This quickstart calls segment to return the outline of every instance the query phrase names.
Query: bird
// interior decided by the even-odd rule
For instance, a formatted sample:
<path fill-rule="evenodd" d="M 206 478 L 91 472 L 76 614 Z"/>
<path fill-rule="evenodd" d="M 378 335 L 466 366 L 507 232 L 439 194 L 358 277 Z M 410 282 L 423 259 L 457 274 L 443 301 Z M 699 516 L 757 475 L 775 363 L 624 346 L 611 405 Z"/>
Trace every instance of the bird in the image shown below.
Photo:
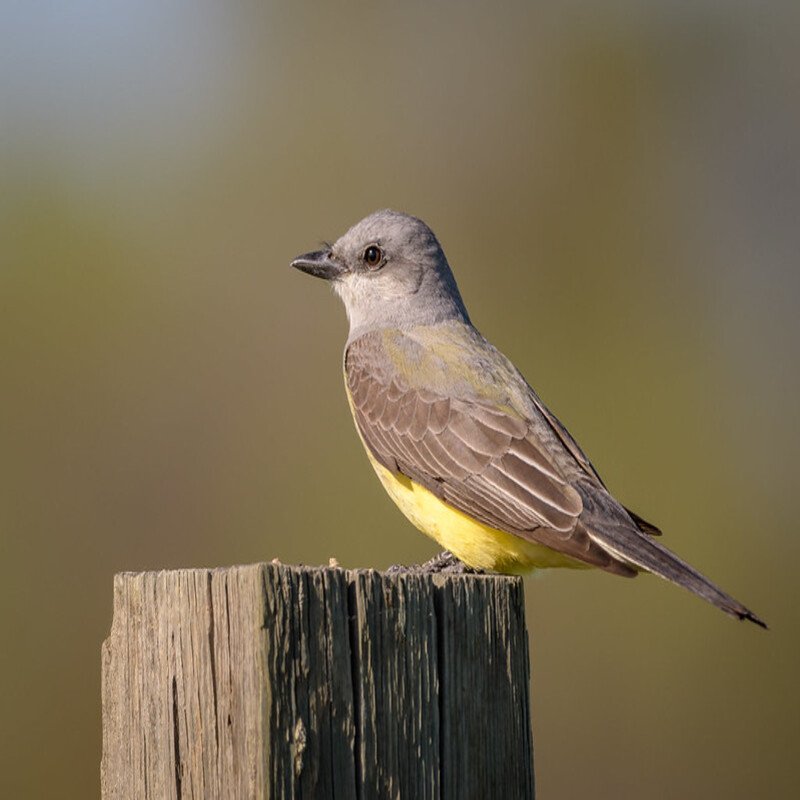
<path fill-rule="evenodd" d="M 350 324 L 343 360 L 346 393 L 355 425 L 370 462 L 387 493 L 413 525 L 439 543 L 445 551 L 426 565 L 431 569 L 523 574 L 550 567 L 595 568 L 627 578 L 647 571 L 683 587 L 735 617 L 768 627 L 758 616 L 656 540 L 662 531 L 620 503 L 610 492 L 582 449 L 508 358 L 473 326 L 444 251 L 430 227 L 418 217 L 387 209 L 374 212 L 354 225 L 330 246 L 295 257 L 290 266 L 329 282 L 343 303 Z"/>

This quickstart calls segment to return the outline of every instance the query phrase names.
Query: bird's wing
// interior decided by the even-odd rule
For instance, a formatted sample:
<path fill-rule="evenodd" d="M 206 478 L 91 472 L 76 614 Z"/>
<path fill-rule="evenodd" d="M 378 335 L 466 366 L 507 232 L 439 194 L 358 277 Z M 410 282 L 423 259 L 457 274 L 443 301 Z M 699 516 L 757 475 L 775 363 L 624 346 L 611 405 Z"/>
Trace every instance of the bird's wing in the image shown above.
<path fill-rule="evenodd" d="M 544 404 L 535 392 L 531 389 L 530 396 L 543 419 L 582 469 L 605 489 L 605 485 L 599 474 L 583 451 L 566 428 Z M 623 506 L 625 511 L 638 528 L 643 532 L 653 536 L 660 536 L 662 532 L 658 527 L 643 518 L 628 508 Z"/>
<path fill-rule="evenodd" d="M 528 418 L 469 391 L 444 392 L 412 385 L 404 375 L 411 374 L 380 352 L 380 346 L 364 337 L 350 344 L 345 356 L 345 372 L 355 420 L 367 448 L 382 465 L 421 484 L 453 507 L 490 526 L 539 543 L 578 560 L 621 575 L 632 576 L 643 568 L 686 588 L 730 614 L 766 627 L 763 620 L 648 535 L 647 523 L 629 513 L 607 492 L 586 458 L 565 430 L 540 402 Z M 483 370 L 492 371 L 496 359 L 482 361 Z M 421 359 L 417 368 L 427 375 L 428 366 Z M 567 451 L 575 461 L 561 458 Z M 573 470 L 576 461 L 582 469 Z"/>
<path fill-rule="evenodd" d="M 398 371 L 374 368 L 374 354 L 364 353 L 357 342 L 346 353 L 345 372 L 355 420 L 367 448 L 381 464 L 416 481 L 450 505 L 489 526 L 541 543 L 579 560 L 624 575 L 634 571 L 595 543 L 579 521 L 583 508 L 582 496 L 566 479 L 534 435 L 528 420 L 478 400 L 447 397 L 443 393 L 410 386 Z"/>

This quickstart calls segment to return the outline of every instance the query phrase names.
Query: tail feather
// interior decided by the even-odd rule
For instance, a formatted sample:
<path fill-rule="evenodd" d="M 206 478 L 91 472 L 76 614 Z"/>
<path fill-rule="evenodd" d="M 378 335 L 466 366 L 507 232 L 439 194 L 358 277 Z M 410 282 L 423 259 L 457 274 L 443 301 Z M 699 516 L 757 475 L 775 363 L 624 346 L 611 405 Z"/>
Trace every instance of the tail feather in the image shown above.
<path fill-rule="evenodd" d="M 629 508 L 625 508 L 625 510 L 630 517 L 636 524 L 640 530 L 652 536 L 661 536 L 662 532 L 658 527 L 644 519 Z"/>
<path fill-rule="evenodd" d="M 743 620 L 748 620 L 766 629 L 766 623 L 746 607 L 725 592 L 698 571 L 660 544 L 639 531 L 623 525 L 603 525 L 601 530 L 593 530 L 587 526 L 588 535 L 616 558 L 657 575 L 677 585 L 685 588 L 729 614 Z"/>

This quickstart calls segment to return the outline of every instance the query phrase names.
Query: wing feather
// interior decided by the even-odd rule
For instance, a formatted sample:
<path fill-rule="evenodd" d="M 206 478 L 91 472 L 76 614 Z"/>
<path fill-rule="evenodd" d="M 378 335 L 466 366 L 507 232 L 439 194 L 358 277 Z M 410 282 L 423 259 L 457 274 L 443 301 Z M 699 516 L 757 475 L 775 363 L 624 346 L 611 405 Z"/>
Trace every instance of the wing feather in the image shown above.
<path fill-rule="evenodd" d="M 389 470 L 403 474 L 436 494 L 451 506 L 492 527 L 550 547 L 577 560 L 622 575 L 635 575 L 635 568 L 623 562 L 611 548 L 605 549 L 593 526 L 593 496 L 579 491 L 573 474 L 564 473 L 564 463 L 551 453 L 551 439 L 573 456 L 581 474 L 596 476 L 594 469 L 566 431 L 541 405 L 543 416 L 524 417 L 508 409 L 462 392 L 456 397 L 413 386 L 382 348 L 379 338 L 369 334 L 351 343 L 345 355 L 345 372 L 355 421 L 365 444 L 374 457 Z"/>
<path fill-rule="evenodd" d="M 450 402 L 448 398 L 440 398 L 432 401 L 430 405 L 430 414 L 428 428 L 429 435 L 436 436 L 442 433 L 449 423 L 451 411 Z"/>
<path fill-rule="evenodd" d="M 398 399 L 399 408 L 396 421 L 392 427 L 396 435 L 401 436 L 406 436 L 413 421 L 418 396 L 416 392 L 411 391 L 407 391 Z"/>
<path fill-rule="evenodd" d="M 356 423 L 367 447 L 379 462 L 410 477 L 432 491 L 455 508 L 491 526 L 536 541 L 557 545 L 557 549 L 593 564 L 603 560 L 585 532 L 576 535 L 576 523 L 582 509 L 581 497 L 569 484 L 552 460 L 536 443 L 528 422 L 514 413 L 482 403 L 442 396 L 428 389 L 419 390 L 409 386 L 399 373 L 375 368 L 369 357 L 351 345 L 346 357 L 346 376 Z"/>
<path fill-rule="evenodd" d="M 565 484 L 552 478 L 543 472 L 533 470 L 530 464 L 519 458 L 513 450 L 509 450 L 503 457 L 496 462 L 495 466 L 512 480 L 522 487 L 527 493 L 553 508 L 571 517 L 581 513 L 582 505 L 579 496 Z"/>
<path fill-rule="evenodd" d="M 479 421 L 477 408 L 467 406 L 463 403 L 459 403 L 455 414 L 451 415 L 448 430 L 457 437 L 472 451 L 490 458 L 498 456 L 506 452 L 511 440 L 511 436 L 488 426 Z"/>
<path fill-rule="evenodd" d="M 424 437 L 428 430 L 430 412 L 431 404 L 418 395 L 414 409 L 414 414 L 408 430 L 408 434 L 413 441 L 418 442 Z"/>
<path fill-rule="evenodd" d="M 437 438 L 441 445 L 456 462 L 459 466 L 470 474 L 480 474 L 489 464 L 491 457 L 474 449 L 462 438 L 453 431 L 453 422 L 459 415 L 452 414 L 450 423 Z M 441 476 L 445 478 L 450 476 Z"/>
<path fill-rule="evenodd" d="M 442 443 L 439 436 L 431 429 L 420 444 L 424 444 L 439 468 L 438 476 L 448 476 L 457 481 L 462 481 L 471 473 L 458 463 L 448 451 Z"/>

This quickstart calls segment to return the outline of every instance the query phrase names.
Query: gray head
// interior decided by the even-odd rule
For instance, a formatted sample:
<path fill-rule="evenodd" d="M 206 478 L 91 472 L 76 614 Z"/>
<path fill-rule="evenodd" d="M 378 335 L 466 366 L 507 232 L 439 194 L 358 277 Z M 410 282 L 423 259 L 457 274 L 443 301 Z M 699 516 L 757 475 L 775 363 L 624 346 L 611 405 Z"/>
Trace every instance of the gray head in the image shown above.
<path fill-rule="evenodd" d="M 357 223 L 330 247 L 300 256 L 291 265 L 309 274 L 329 280 L 344 303 L 350 323 L 350 339 L 371 330 L 389 327 L 403 328 L 455 319 L 468 322 L 467 313 L 446 258 L 434 234 L 424 222 L 412 216 L 389 210 L 383 210 L 374 213 Z"/>

